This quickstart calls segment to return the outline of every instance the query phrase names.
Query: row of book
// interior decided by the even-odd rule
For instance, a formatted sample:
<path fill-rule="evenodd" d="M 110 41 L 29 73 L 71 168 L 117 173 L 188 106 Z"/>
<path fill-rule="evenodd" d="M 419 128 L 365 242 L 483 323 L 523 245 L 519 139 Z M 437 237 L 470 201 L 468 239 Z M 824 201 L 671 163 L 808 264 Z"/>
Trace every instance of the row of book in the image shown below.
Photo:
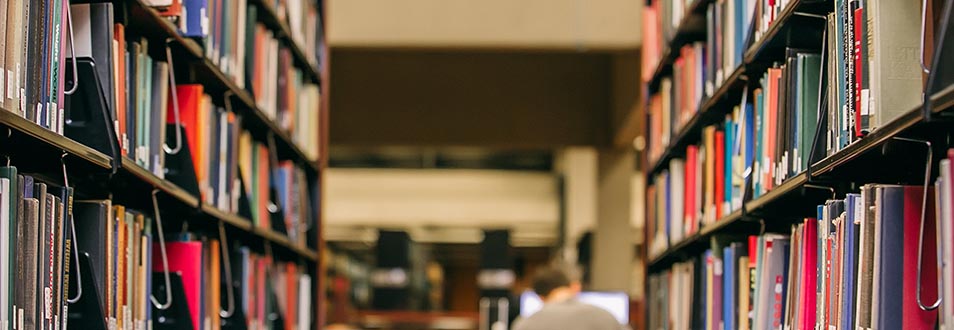
<path fill-rule="evenodd" d="M 826 138 L 827 154 L 833 154 L 920 104 L 924 76 L 919 62 L 925 54 L 919 54 L 921 7 L 919 1 L 897 1 L 839 0 L 834 3 L 834 11 L 827 15 L 826 65 L 827 125 Z M 926 49 L 933 47 L 933 35 L 927 33 L 923 36 Z"/>
<path fill-rule="evenodd" d="M 304 169 L 290 160 L 277 161 L 273 145 L 253 140 L 251 132 L 241 129 L 241 117 L 213 104 L 211 96 L 205 93 L 202 84 L 176 85 L 179 97 L 179 107 L 184 146 L 192 157 L 191 162 L 200 196 L 203 201 L 225 212 L 236 213 L 248 217 L 257 228 L 274 228 L 286 234 L 294 243 L 305 244 L 306 240 L 302 233 L 316 220 L 311 209 L 310 197 L 313 193 Z M 250 204 L 247 211 L 242 209 L 241 204 L 246 201 Z M 167 116 L 171 119 L 173 108 Z M 175 182 L 185 178 L 173 178 Z"/>
<path fill-rule="evenodd" d="M 19 173 L 15 167 L 1 167 L 0 172 L 0 236 L 5 238 L 0 246 L 0 324 L 7 329 L 96 329 L 98 324 L 110 329 L 151 329 L 154 323 L 167 323 L 175 310 L 187 311 L 188 320 L 179 318 L 179 322 L 191 323 L 193 329 L 219 329 L 223 319 L 220 315 L 229 285 L 234 286 L 233 323 L 260 328 L 278 319 L 287 329 L 306 328 L 311 324 L 311 276 L 296 264 L 275 261 L 269 256 L 256 255 L 246 247 L 233 247 L 231 265 L 222 261 L 218 238 L 198 237 L 192 234 L 169 234 L 164 246 L 169 269 L 165 267 L 156 234 L 160 229 L 149 214 L 114 204 L 109 200 L 74 200 L 74 189 L 46 182 Z M 161 302 L 171 302 L 171 309 L 161 310 L 151 301 L 151 296 L 164 296 L 165 288 L 164 275 L 166 271 L 172 272 L 174 292 L 181 292 L 182 301 L 167 297 Z M 226 266 L 237 281 L 230 283 L 222 277 Z"/>
<path fill-rule="evenodd" d="M 150 45 L 146 38 L 127 39 L 124 26 L 115 12 L 111 3 L 80 4 L 71 5 L 66 0 L 46 0 L 38 3 L 22 0 L 11 0 L 0 3 L 0 13 L 9 12 L 9 20 L 0 23 L 10 25 L 3 39 L 0 78 L 0 106 L 58 134 L 65 134 L 67 119 L 66 90 L 76 88 L 83 76 L 66 79 L 70 61 L 89 58 L 95 63 L 96 79 L 90 79 L 89 83 L 98 80 L 112 119 L 122 153 L 161 178 L 163 158 L 162 143 L 165 139 L 166 112 L 148 110 L 172 106 L 170 91 L 173 68 L 169 59 L 157 60 L 151 56 L 165 45 Z M 236 40 L 225 44 L 242 46 L 229 49 L 226 62 L 236 62 L 226 66 L 242 73 L 240 82 L 253 81 L 248 88 L 256 98 L 256 103 L 279 128 L 287 132 L 293 141 L 311 161 L 317 159 L 319 152 L 320 91 L 318 85 L 305 78 L 301 70 L 295 67 L 289 49 L 279 45 L 274 32 L 267 30 L 262 23 L 256 23 L 236 35 L 248 36 L 249 42 Z M 68 48 L 64 32 L 66 25 L 65 13 L 72 16 L 73 47 Z M 224 19 L 240 12 L 237 7 L 229 5 L 214 13 Z M 255 20 L 256 6 L 249 6 L 246 11 Z M 307 6 L 312 14 L 316 9 L 307 3 L 294 7 Z M 190 0 L 179 9 L 188 12 Z M 229 15 L 220 14 L 228 8 Z M 245 79 L 245 67 L 250 73 Z M 314 23 L 303 24 L 312 27 Z"/>
<path fill-rule="evenodd" d="M 251 133 L 244 129 L 242 117 L 229 109 L 228 100 L 217 102 L 198 84 L 172 84 L 169 62 L 153 59 L 148 39 L 126 40 L 123 24 L 114 24 L 112 3 L 71 5 L 76 22 L 76 58 L 102 59 L 111 65 L 94 66 L 100 76 L 116 78 L 99 80 L 102 90 L 111 92 L 107 98 L 122 154 L 160 178 L 166 178 L 184 188 L 196 186 L 195 194 L 204 202 L 226 212 L 239 214 L 246 217 L 259 227 L 272 228 L 289 235 L 296 242 L 305 243 L 301 231 L 317 219 L 308 208 L 310 196 L 316 193 L 307 183 L 303 169 L 289 161 L 278 162 L 274 144 L 263 140 L 253 141 Z M 311 127 L 317 128 L 318 111 L 297 111 L 294 121 L 302 129 L 296 131 L 296 141 L 307 141 L 314 146 L 309 154 L 317 153 L 318 137 L 307 133 Z M 317 85 L 309 85 L 294 94 L 301 109 L 315 109 L 319 101 Z M 250 210 L 242 211 L 239 203 L 249 202 Z M 273 204 L 280 207 L 281 212 L 267 211 Z M 270 222 L 272 216 L 282 221 Z M 166 162 L 174 156 L 179 160 Z"/>
<path fill-rule="evenodd" d="M 237 248 L 230 252 L 232 288 L 230 288 L 223 261 L 221 242 L 217 239 L 199 238 L 183 235 L 173 242 L 167 242 L 165 247 L 169 263 L 169 270 L 178 275 L 190 317 L 189 320 L 177 320 L 180 327 L 187 328 L 190 323 L 194 330 L 232 328 L 267 329 L 279 328 L 292 329 L 309 329 L 312 321 L 312 290 L 311 277 L 296 264 L 276 261 L 270 256 L 253 253 L 246 247 Z M 153 270 L 153 286 L 161 285 L 162 267 L 157 267 L 155 263 L 161 257 L 159 248 L 152 248 Z M 172 287 L 178 287 L 180 283 L 172 283 Z M 233 290 L 229 299 L 229 289 Z"/>
<path fill-rule="evenodd" d="M 661 59 L 666 46 L 674 37 L 678 28 L 688 11 L 697 0 L 674 0 L 670 1 L 656 0 L 647 3 L 643 10 L 642 18 L 643 40 L 642 66 L 643 80 L 648 81 L 652 74 L 657 64 Z"/>
<path fill-rule="evenodd" d="M 711 95 L 743 62 L 743 55 L 747 47 L 749 28 L 751 26 L 754 1 L 748 0 L 725 0 L 721 1 L 715 1 L 707 8 L 706 17 L 707 26 L 705 43 L 707 52 L 706 59 L 705 86 L 707 95 Z"/>
<path fill-rule="evenodd" d="M 704 97 L 703 73 L 702 68 L 704 64 L 704 48 L 702 43 L 694 43 L 682 47 L 673 65 L 673 76 L 662 78 L 660 82 L 659 92 L 649 98 L 648 108 L 650 121 L 651 142 L 648 151 L 650 159 L 658 159 L 675 135 L 679 133 L 697 112 Z"/>
<path fill-rule="evenodd" d="M 8 0 L 0 2 L 0 26 L 5 32 L 1 38 L 0 51 L 3 56 L 0 62 L 0 104 L 4 109 L 18 114 L 43 127 L 62 134 L 64 129 L 65 55 L 66 36 L 65 32 L 66 14 L 69 3 L 65 0 L 28 1 L 24 0 Z"/>
<path fill-rule="evenodd" d="M 775 63 L 760 81 L 768 107 L 775 107 L 775 101 L 782 102 L 775 111 L 782 115 L 792 111 L 804 114 L 782 124 L 794 124 L 791 138 L 802 139 L 821 121 L 824 131 L 819 137 L 822 143 L 816 153 L 820 156 L 832 155 L 871 132 L 887 124 L 919 104 L 924 78 L 918 61 L 930 57 L 933 41 L 934 22 L 928 22 L 924 40 L 927 55 L 918 54 L 920 9 L 919 2 L 913 0 L 885 3 L 862 0 L 840 0 L 833 3 L 833 11 L 827 15 L 826 38 L 815 47 L 786 49 L 785 57 Z M 774 24 L 783 10 L 792 5 L 793 1 L 716 1 L 709 5 L 707 15 L 707 38 L 704 43 L 698 42 L 683 46 L 673 65 L 673 76 L 663 78 L 656 94 L 649 97 L 650 129 L 652 133 L 648 148 L 650 159 L 656 159 L 666 150 L 672 138 L 697 112 L 698 104 L 719 87 L 729 74 L 741 64 L 743 50 Z M 796 150 L 790 148 L 767 163 L 765 157 L 758 157 L 762 177 L 766 177 L 766 188 L 804 169 L 807 156 L 806 145 Z M 646 10 L 651 14 L 659 7 L 683 8 L 681 1 L 657 1 Z M 819 81 L 815 67 L 822 59 L 823 79 Z M 656 30 L 647 30 L 645 36 L 651 40 Z M 806 71 L 797 63 L 806 61 L 810 70 Z M 928 11 L 937 6 L 936 1 L 930 1 Z M 825 105 L 821 110 L 815 110 L 821 100 Z M 801 54 L 811 54 L 810 58 L 800 59 Z M 644 68 L 644 72 L 652 72 L 653 68 Z M 822 85 L 818 92 L 806 90 L 815 89 Z M 783 175 L 771 175 L 780 170 Z M 806 122 L 794 123 L 797 118 Z"/>
<path fill-rule="evenodd" d="M 768 69 L 757 87 L 750 93 L 746 90 L 740 104 L 732 107 L 722 123 L 705 127 L 701 135 L 701 142 L 687 147 L 683 156 L 672 159 L 666 168 L 655 176 L 648 195 L 650 208 L 648 215 L 652 226 L 650 255 L 656 255 L 691 234 L 740 208 L 746 198 L 758 198 L 789 178 L 805 170 L 808 166 L 816 129 L 818 84 L 821 67 L 820 55 L 809 52 L 789 49 L 785 62 Z M 650 126 L 654 136 L 660 121 L 658 109 L 651 109 Z"/>
<path fill-rule="evenodd" d="M 705 38 L 703 42 L 706 53 L 698 55 L 705 58 L 705 72 L 699 74 L 705 85 L 705 94 L 710 94 L 742 63 L 744 51 L 753 43 L 753 24 L 763 23 L 763 20 L 754 18 L 757 8 L 777 11 L 782 1 L 747 0 L 737 0 L 703 1 L 703 10 L 695 9 L 700 1 L 672 0 L 654 0 L 644 9 L 643 18 L 644 44 L 642 56 L 643 81 L 648 81 L 659 63 L 667 44 L 674 39 L 678 28 L 688 29 L 683 33 L 689 33 L 701 24 L 702 17 L 696 20 L 686 19 L 686 15 L 694 15 L 689 10 L 705 13 Z"/>
<path fill-rule="evenodd" d="M 282 32 L 269 29 L 260 19 L 260 7 L 245 1 L 230 2 L 221 0 L 153 0 L 148 3 L 157 9 L 160 14 L 176 22 L 182 35 L 202 40 L 206 57 L 219 67 L 220 71 L 254 96 L 257 107 L 283 130 L 289 133 L 310 159 L 315 160 L 318 154 L 319 87 L 295 63 L 291 49 L 287 42 L 278 39 Z M 306 54 L 310 65 L 317 64 L 316 49 L 318 48 L 320 31 L 316 1 L 291 0 L 278 2 L 274 1 L 261 4 L 277 13 L 279 21 L 289 27 L 292 39 Z M 193 16 L 187 13 L 200 13 Z"/>
<path fill-rule="evenodd" d="M 58 329 L 66 327 L 70 276 L 71 272 L 69 262 L 71 255 L 73 237 L 69 227 L 72 209 L 73 189 L 38 181 L 31 176 L 19 174 L 15 167 L 0 167 L 0 237 L 4 237 L 0 245 L 0 325 L 6 328 L 21 329 Z"/>
<path fill-rule="evenodd" d="M 793 225 L 789 233 L 742 237 L 718 234 L 711 239 L 711 248 L 693 260 L 675 264 L 671 269 L 650 277 L 650 329 L 812 329 L 827 328 L 850 329 L 928 329 L 952 324 L 954 313 L 947 298 L 954 297 L 954 271 L 951 263 L 954 256 L 951 246 L 954 201 L 951 180 L 954 176 L 954 150 L 941 162 L 939 179 L 933 187 L 870 184 L 863 186 L 860 193 L 847 194 L 845 199 L 828 201 L 817 207 L 817 216 Z M 934 305 L 943 294 L 939 311 L 920 307 Z"/>

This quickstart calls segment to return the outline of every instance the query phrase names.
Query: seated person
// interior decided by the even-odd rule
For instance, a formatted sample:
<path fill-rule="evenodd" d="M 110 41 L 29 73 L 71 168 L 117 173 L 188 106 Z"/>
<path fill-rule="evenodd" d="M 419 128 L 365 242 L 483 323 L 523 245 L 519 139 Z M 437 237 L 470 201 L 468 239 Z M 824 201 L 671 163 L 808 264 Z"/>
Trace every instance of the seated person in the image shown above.
<path fill-rule="evenodd" d="M 550 267 L 540 270 L 535 274 L 532 285 L 534 291 L 540 296 L 544 303 L 542 309 L 525 319 L 518 320 L 515 324 L 513 330 L 552 330 L 556 329 L 569 330 L 619 330 L 623 328 L 612 314 L 598 307 L 582 303 L 576 299 L 581 290 L 580 281 L 567 270 L 557 267 Z"/>

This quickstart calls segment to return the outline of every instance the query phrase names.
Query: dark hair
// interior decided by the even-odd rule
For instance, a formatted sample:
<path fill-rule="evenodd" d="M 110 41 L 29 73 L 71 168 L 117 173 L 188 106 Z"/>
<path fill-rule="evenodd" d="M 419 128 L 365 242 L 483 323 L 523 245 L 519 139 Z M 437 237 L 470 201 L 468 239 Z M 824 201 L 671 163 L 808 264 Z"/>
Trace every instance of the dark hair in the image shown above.
<path fill-rule="evenodd" d="M 537 271 L 534 277 L 532 286 L 535 293 L 540 297 L 544 298 L 550 294 L 555 289 L 562 287 L 569 286 L 571 282 L 570 274 L 566 271 L 560 268 L 554 267 L 547 267 Z"/>

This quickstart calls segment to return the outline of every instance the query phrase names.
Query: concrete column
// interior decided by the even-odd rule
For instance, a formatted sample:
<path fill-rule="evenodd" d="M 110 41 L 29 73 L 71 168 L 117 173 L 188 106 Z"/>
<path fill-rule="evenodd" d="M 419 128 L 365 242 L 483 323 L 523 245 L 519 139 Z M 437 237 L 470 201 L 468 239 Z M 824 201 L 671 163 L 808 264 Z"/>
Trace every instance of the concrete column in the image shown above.
<path fill-rule="evenodd" d="M 589 147 L 568 147 L 557 154 L 557 170 L 563 177 L 564 226 L 559 230 L 563 230 L 565 240 L 561 257 L 568 262 L 576 262 L 578 254 L 576 250 L 576 244 L 586 232 L 592 229 L 596 226 L 598 189 L 597 183 L 598 175 L 598 154 L 595 148 Z"/>
<path fill-rule="evenodd" d="M 594 290 L 617 291 L 630 292 L 631 287 L 635 284 L 632 277 L 633 273 L 635 230 L 632 220 L 634 204 L 633 176 L 635 172 L 635 156 L 632 149 L 599 150 L 598 165 L 597 221 L 594 232 L 593 249 L 593 258 L 590 288 Z"/>

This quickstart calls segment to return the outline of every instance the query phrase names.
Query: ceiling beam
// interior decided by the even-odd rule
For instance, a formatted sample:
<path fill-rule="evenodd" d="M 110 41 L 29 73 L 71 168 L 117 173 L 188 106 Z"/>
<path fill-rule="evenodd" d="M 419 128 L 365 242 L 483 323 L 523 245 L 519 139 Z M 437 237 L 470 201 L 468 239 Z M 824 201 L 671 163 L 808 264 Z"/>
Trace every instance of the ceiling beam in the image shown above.
<path fill-rule="evenodd" d="M 428 0 L 328 0 L 328 41 L 333 48 L 501 49 L 591 50 L 601 51 L 634 50 L 641 44 L 641 14 L 643 1 L 632 0 Z"/>

